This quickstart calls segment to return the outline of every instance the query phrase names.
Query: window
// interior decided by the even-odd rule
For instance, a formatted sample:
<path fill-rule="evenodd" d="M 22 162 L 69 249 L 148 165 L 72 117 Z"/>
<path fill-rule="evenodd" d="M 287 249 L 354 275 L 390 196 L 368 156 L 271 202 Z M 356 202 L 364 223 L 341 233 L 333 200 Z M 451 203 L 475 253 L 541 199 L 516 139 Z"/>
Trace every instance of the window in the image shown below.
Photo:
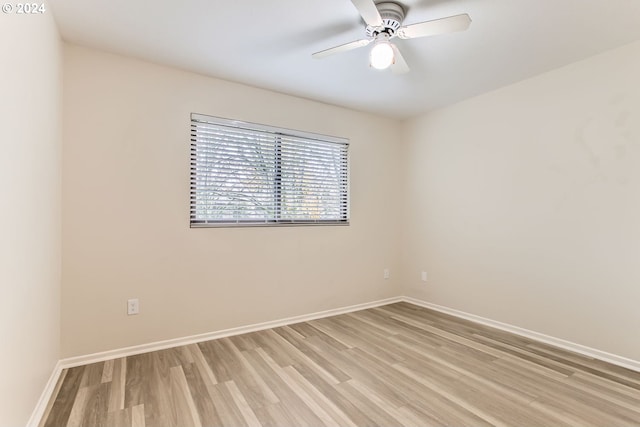
<path fill-rule="evenodd" d="M 201 115 L 191 114 L 190 219 L 191 227 L 246 225 L 348 224 L 348 141 L 344 139 Z"/>

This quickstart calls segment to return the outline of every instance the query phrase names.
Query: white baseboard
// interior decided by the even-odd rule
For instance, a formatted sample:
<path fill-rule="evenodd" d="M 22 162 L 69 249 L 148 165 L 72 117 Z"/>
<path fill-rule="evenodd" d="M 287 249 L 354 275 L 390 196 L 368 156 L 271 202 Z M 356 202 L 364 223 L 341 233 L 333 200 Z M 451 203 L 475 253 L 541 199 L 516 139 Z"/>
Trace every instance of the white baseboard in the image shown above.
<path fill-rule="evenodd" d="M 639 372 L 640 372 L 640 361 L 634 360 L 565 340 L 540 333 L 497 321 L 443 306 L 438 305 L 414 298 L 405 296 L 402 301 L 447 314 L 508 332 L 574 352 L 591 358 L 600 360 Z"/>
<path fill-rule="evenodd" d="M 55 366 L 49 379 L 27 424 L 27 427 L 38 427 L 39 424 L 45 413 L 48 404 L 55 390 L 59 378 L 63 368 L 61 361 L 58 361 Z"/>
<path fill-rule="evenodd" d="M 128 356 L 206 341 L 263 330 L 313 320 L 357 311 L 403 301 L 403 297 L 394 297 L 381 300 L 349 306 L 303 315 L 286 318 L 206 333 L 144 344 L 64 359 L 60 361 L 63 369 Z"/>

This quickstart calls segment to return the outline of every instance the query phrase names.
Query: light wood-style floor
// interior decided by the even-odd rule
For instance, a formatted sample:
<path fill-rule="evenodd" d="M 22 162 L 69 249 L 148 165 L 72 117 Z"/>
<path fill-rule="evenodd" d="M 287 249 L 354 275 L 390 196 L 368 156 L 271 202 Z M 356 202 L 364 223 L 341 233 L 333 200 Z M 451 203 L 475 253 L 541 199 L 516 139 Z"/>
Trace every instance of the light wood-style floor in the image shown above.
<path fill-rule="evenodd" d="M 628 370 L 503 332 L 405 303 L 399 303 L 359 312 L 68 369 L 63 372 L 56 392 L 41 426 L 63 426 L 366 426 L 640 426 L 640 373 Z"/>

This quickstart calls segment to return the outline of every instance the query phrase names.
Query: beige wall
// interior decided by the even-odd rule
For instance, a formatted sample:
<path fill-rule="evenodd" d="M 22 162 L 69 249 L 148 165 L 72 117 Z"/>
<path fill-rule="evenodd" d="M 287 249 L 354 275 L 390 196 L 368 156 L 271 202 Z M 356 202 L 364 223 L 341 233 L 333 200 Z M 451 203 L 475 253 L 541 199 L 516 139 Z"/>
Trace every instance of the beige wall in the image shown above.
<path fill-rule="evenodd" d="M 399 202 L 396 189 L 399 182 L 398 122 L 382 118 L 83 48 L 65 46 L 65 60 L 63 208 L 63 247 L 62 356 L 66 357 L 212 331 L 377 300 L 399 294 L 398 229 L 394 206 Z M 324 227 L 189 229 L 188 216 L 189 186 L 189 114 L 194 112 L 350 138 L 351 142 L 351 226 Z M 140 297 L 141 315 L 126 316 L 126 298 Z M 391 280 L 383 280 L 383 268 L 391 268 Z"/>
<path fill-rule="evenodd" d="M 405 293 L 439 304 L 547 334 L 640 361 L 640 309 L 640 115 L 640 43 L 636 43 L 426 115 L 406 123 L 404 151 L 406 166 L 405 223 L 402 253 Z M 427 285 L 419 281 L 422 269 L 430 274 Z"/>
<path fill-rule="evenodd" d="M 19 16 L 0 13 L 0 187 L 0 312 L 0 426 L 24 426 L 32 412 L 59 357 L 60 324 L 59 319 L 60 293 L 60 212 L 61 123 L 60 106 L 62 89 L 61 62 L 61 48 L 55 24 L 49 12 L 38 16 Z"/>

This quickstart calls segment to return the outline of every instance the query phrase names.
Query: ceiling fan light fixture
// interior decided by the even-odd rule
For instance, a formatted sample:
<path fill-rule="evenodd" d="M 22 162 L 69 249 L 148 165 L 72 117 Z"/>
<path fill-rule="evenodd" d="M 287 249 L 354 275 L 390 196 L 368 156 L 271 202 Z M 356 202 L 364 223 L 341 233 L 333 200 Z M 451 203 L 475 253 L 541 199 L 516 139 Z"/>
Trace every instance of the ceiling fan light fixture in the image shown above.
<path fill-rule="evenodd" d="M 370 53 L 370 65 L 376 69 L 383 70 L 391 66 L 394 62 L 394 51 L 392 45 L 388 40 L 388 36 L 380 34 L 376 39 L 375 43 Z"/>
<path fill-rule="evenodd" d="M 391 68 L 394 74 L 403 74 L 409 72 L 409 67 L 401 52 L 395 44 L 391 44 L 390 40 L 396 37 L 403 39 L 411 39 L 432 36 L 466 30 L 472 22 L 470 17 L 466 13 L 405 25 L 403 25 L 407 8 L 397 0 L 351 0 L 366 25 L 365 31 L 366 39 L 357 40 L 313 53 L 312 58 L 321 58 L 372 44 L 369 58 L 371 67 L 381 70 Z"/>

